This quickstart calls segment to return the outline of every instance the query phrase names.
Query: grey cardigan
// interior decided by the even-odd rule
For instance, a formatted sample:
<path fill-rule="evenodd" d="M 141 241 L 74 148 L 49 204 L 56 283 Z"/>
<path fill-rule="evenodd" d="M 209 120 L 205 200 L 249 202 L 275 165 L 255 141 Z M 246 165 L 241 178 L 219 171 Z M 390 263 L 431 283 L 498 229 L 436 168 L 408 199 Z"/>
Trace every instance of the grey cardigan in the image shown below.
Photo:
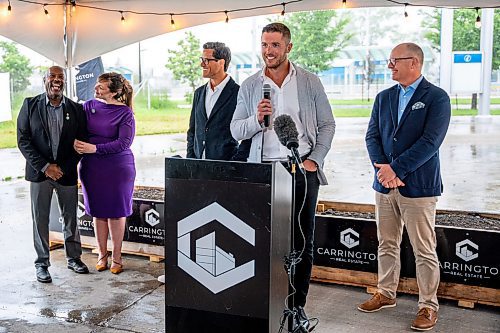
<path fill-rule="evenodd" d="M 318 176 L 321 185 L 327 185 L 327 179 L 322 169 L 324 160 L 330 148 L 335 131 L 335 122 L 332 110 L 322 84 L 317 76 L 293 64 L 297 74 L 299 109 L 300 119 L 312 148 L 309 158 L 318 165 Z M 256 113 L 258 104 L 262 97 L 262 90 L 263 80 L 260 71 L 245 80 L 241 86 L 238 95 L 236 108 L 230 126 L 232 136 L 237 140 L 242 140 L 252 138 L 252 142 L 248 162 L 261 162 L 262 138 L 262 128 L 257 119 Z"/>

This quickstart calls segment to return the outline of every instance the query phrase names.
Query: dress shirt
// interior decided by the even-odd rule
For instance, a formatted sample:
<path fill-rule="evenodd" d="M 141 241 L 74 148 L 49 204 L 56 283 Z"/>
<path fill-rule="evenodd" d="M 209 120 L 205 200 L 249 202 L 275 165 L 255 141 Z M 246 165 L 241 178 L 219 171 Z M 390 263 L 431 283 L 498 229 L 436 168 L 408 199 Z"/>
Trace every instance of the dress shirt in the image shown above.
<path fill-rule="evenodd" d="M 208 83 L 206 87 L 205 107 L 207 115 L 207 119 L 209 118 L 214 106 L 216 103 L 222 91 L 226 85 L 230 78 L 230 76 L 226 75 L 225 79 L 222 81 L 212 90 L 210 80 Z"/>
<path fill-rule="evenodd" d="M 400 89 L 399 92 L 398 117 L 398 125 L 407 105 L 412 97 L 415 91 L 422 80 L 423 76 L 421 75 L 419 78 L 410 85 L 406 87 L 406 90 L 400 83 L 399 86 Z"/>
<path fill-rule="evenodd" d="M 264 84 L 268 83 L 271 87 L 271 100 L 273 112 L 270 118 L 270 127 L 264 130 L 263 161 L 286 161 L 287 157 L 290 153 L 289 149 L 281 144 L 273 127 L 274 119 L 280 115 L 285 114 L 289 115 L 295 123 L 298 133 L 299 146 L 298 150 L 300 155 L 303 156 L 307 154 L 311 151 L 311 147 L 309 141 L 306 136 L 303 125 L 300 119 L 298 94 L 297 85 L 298 84 L 296 71 L 291 61 L 289 71 L 280 87 L 265 75 L 265 69 L 262 70 L 261 74 Z"/>
<path fill-rule="evenodd" d="M 57 158 L 57 153 L 59 145 L 60 139 L 63 123 L 63 107 L 65 103 L 65 98 L 63 97 L 61 102 L 59 106 L 55 106 L 51 105 L 50 100 L 46 96 L 46 104 L 47 120 L 51 144 L 51 148 L 54 160 Z M 47 163 L 42 170 L 44 173 L 50 163 Z"/>

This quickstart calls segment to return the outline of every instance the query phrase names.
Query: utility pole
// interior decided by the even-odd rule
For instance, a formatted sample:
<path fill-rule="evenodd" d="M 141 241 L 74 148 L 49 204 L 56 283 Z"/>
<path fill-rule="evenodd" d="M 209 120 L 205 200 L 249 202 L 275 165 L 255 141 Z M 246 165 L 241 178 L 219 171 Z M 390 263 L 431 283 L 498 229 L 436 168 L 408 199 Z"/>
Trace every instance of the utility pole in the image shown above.
<path fill-rule="evenodd" d="M 141 43 L 139 40 L 138 45 L 138 68 L 139 84 L 142 83 L 142 70 L 141 53 Z"/>

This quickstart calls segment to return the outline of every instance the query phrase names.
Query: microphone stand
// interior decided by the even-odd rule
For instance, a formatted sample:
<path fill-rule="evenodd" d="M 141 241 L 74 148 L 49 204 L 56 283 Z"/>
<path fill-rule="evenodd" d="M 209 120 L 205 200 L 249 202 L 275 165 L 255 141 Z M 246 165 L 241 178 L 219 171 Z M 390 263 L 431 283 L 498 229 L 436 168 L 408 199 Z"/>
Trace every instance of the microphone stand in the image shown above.
<path fill-rule="evenodd" d="M 301 258 L 297 258 L 297 252 L 295 248 L 295 223 L 296 218 L 295 214 L 296 194 L 296 172 L 297 166 L 302 174 L 306 174 L 303 168 L 301 159 L 296 147 L 290 147 L 291 156 L 288 156 L 288 162 L 290 166 L 292 179 L 291 221 L 291 247 L 289 256 L 285 258 L 285 267 L 289 278 L 289 282 L 293 290 L 291 296 L 288 300 L 288 309 L 285 309 L 282 324 L 282 326 L 287 319 L 292 319 L 288 321 L 288 331 L 294 333 L 302 333 L 309 332 L 300 322 L 299 315 L 295 308 L 295 295 L 296 291 L 295 284 L 295 274 L 296 266 Z"/>

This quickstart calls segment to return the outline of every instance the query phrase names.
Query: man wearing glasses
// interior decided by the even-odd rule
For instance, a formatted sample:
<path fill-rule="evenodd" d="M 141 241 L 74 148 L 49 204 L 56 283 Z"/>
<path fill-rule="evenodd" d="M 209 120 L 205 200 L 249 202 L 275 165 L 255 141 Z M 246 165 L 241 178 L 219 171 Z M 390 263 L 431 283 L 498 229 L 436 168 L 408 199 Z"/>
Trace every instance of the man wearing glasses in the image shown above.
<path fill-rule="evenodd" d="M 451 109 L 449 97 L 445 91 L 429 83 L 421 74 L 424 57 L 422 50 L 418 45 L 411 43 L 403 43 L 393 48 L 388 64 L 392 77 L 398 84 L 379 93 L 375 100 L 366 135 L 366 146 L 375 171 L 373 186 L 375 190 L 377 227 L 379 244 L 378 249 L 378 289 L 371 299 L 358 306 L 359 311 L 374 312 L 383 308 L 396 306 L 396 291 L 399 283 L 400 263 L 400 245 L 404 226 L 405 226 L 416 258 L 416 277 L 419 290 L 418 313 L 411 326 L 413 330 L 424 331 L 432 329 L 437 321 L 438 301 L 436 296 L 440 278 L 439 264 L 436 251 L 435 216 L 437 198 L 441 195 L 443 187 L 440 171 L 439 148 L 445 137 L 451 117 Z"/>
<path fill-rule="evenodd" d="M 196 90 L 194 95 L 187 138 L 187 158 L 222 160 L 246 160 L 245 152 L 238 153 L 238 143 L 231 135 L 229 126 L 235 109 L 239 86 L 227 73 L 231 58 L 231 51 L 224 43 L 216 42 L 208 42 L 203 45 L 203 52 L 200 61 L 203 78 L 210 79 L 207 83 Z"/>

